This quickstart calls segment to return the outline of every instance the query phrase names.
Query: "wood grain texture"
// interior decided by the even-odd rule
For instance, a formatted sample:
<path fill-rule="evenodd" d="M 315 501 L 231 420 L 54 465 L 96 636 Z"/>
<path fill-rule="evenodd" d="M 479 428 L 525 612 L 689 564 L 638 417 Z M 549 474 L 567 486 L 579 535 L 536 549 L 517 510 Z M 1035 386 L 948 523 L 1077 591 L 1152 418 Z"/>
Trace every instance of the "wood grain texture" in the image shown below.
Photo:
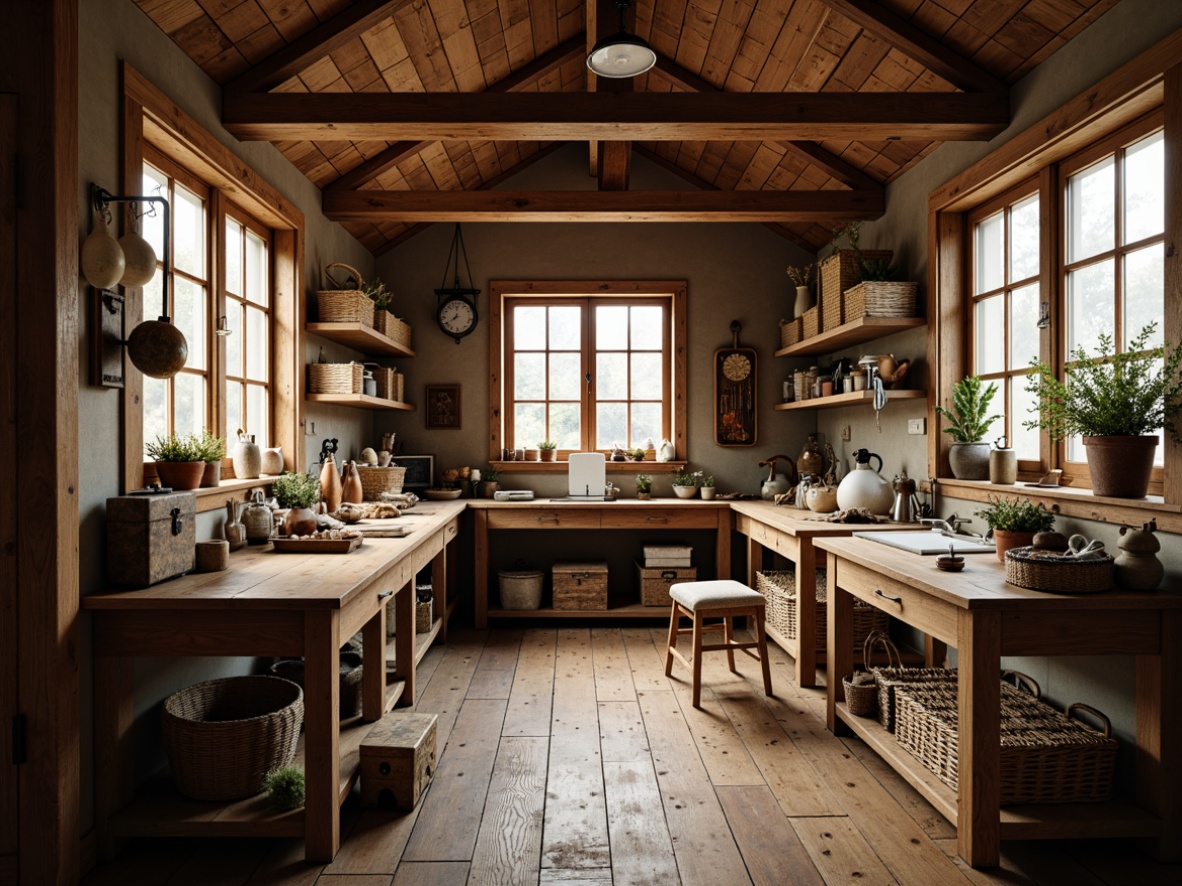
<path fill-rule="evenodd" d="M 634 701 L 636 696 L 631 676 L 631 669 L 619 630 L 612 628 L 593 628 L 591 633 L 596 693 L 596 697 L 599 702 L 621 701 Z"/>
<path fill-rule="evenodd" d="M 585 629 L 560 629 L 558 633 L 558 646 L 555 661 L 554 696 L 551 735 L 591 734 L 598 737 L 599 733 L 590 633 Z"/>
<path fill-rule="evenodd" d="M 548 737 L 506 737 L 500 743 L 471 864 L 469 884 L 535 883 L 540 867 L 543 817 L 547 780 Z"/>
<path fill-rule="evenodd" d="M 556 649 L 556 631 L 536 628 L 524 632 L 521 639 L 519 661 L 515 670 L 502 735 L 509 735 L 545 736 L 550 734 L 550 722 L 553 697 Z"/>
<path fill-rule="evenodd" d="M 609 763 L 604 765 L 604 778 L 607 803 L 607 818 L 612 847 L 611 872 L 613 884 L 651 884 L 655 886 L 680 886 L 678 866 L 665 818 L 652 812 L 662 807 L 662 795 L 651 763 Z"/>
<path fill-rule="evenodd" d="M 443 863 L 405 863 L 400 866 L 391 886 L 451 886 L 455 884 L 468 882 L 469 864 L 465 862 L 445 862 Z"/>
<path fill-rule="evenodd" d="M 17 95 L 0 93 L 0 287 L 7 292 L 16 292 L 18 243 L 17 234 Z M 19 709 L 18 692 L 18 560 L 6 553 L 0 557 L 0 723 L 12 723 Z M 17 433 L 17 399 L 18 367 L 15 361 L 16 345 L 16 298 L 0 299 L 0 369 L 0 424 L 7 433 Z M 18 535 L 17 462 L 11 460 L 0 468 L 0 550 L 15 551 Z M 18 816 L 18 771 L 10 765 L 0 770 L 0 821 L 15 822 Z M 14 827 L 0 827 L 0 865 L 11 865 L 11 880 L 15 883 L 19 830 Z M 0 730 L 0 760 L 13 760 L 12 729 Z"/>
<path fill-rule="evenodd" d="M 541 864 L 543 871 L 601 871 L 607 869 L 611 859 L 603 768 L 598 737 L 589 731 L 552 736 L 550 741 L 547 783 L 548 801 L 545 808 Z"/>
<path fill-rule="evenodd" d="M 748 871 L 755 886 L 781 886 L 786 883 L 795 886 L 823 886 L 824 882 L 771 792 L 763 785 L 746 786 L 723 786 L 718 788 L 718 795 L 731 829 L 748 865 Z"/>
<path fill-rule="evenodd" d="M 1182 342 L 1182 259 L 1176 247 L 1182 240 L 1182 210 L 1177 199 L 1166 199 L 1164 225 L 1166 247 L 1163 270 L 1164 304 L 1162 322 L 1164 342 Z M 1171 144 L 1178 144 L 1182 139 L 1182 66 L 1174 65 L 1164 73 L 1164 139 Z M 1163 497 L 1168 504 L 1182 502 L 1182 445 L 1174 440 L 1171 434 L 1163 433 L 1164 482 Z M 1168 152 L 1165 161 L 1163 187 L 1166 194 L 1182 194 L 1182 160 L 1177 152 Z"/>
<path fill-rule="evenodd" d="M 789 819 L 793 828 L 816 868 L 826 883 L 875 883 L 892 884 L 898 882 L 883 864 L 867 841 L 848 819 L 841 817 L 829 818 L 809 818 Z"/>

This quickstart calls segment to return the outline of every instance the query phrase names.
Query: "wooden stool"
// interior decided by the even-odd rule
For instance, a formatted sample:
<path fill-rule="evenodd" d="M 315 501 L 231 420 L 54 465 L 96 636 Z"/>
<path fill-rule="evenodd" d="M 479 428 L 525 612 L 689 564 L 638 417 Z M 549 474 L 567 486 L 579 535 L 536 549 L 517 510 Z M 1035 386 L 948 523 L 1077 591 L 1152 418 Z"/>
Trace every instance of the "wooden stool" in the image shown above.
<path fill-rule="evenodd" d="M 405 712 L 390 712 L 374 725 L 359 747 L 361 791 L 361 805 L 373 809 L 388 800 L 399 810 L 413 810 L 431 778 L 436 764 L 436 715 Z"/>
<path fill-rule="evenodd" d="M 692 706 L 700 709 L 701 679 L 701 655 L 705 652 L 726 650 L 730 671 L 736 673 L 734 650 L 741 650 L 755 658 L 750 648 L 757 647 L 762 668 L 765 695 L 772 697 L 772 689 L 764 625 L 765 601 L 763 595 L 739 582 L 731 580 L 714 580 L 672 584 L 669 591 L 672 603 L 665 673 L 670 677 L 675 656 L 692 671 Z M 733 619 L 736 615 L 752 617 L 756 637 L 754 641 L 737 642 L 733 638 Z M 693 633 L 692 659 L 688 660 L 676 647 L 678 634 Z M 702 633 L 721 629 L 725 635 L 722 643 L 702 645 Z M 693 628 L 679 629 L 679 620 L 683 615 L 693 620 Z M 722 618 L 719 624 L 703 625 L 706 618 Z"/>

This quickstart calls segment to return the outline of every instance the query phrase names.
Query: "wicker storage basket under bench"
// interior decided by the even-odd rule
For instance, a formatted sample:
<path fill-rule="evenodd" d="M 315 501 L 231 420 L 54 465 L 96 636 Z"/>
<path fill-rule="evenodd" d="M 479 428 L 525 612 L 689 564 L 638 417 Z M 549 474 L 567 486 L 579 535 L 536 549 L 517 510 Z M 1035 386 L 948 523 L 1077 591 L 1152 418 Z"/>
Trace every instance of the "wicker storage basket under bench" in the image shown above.
<path fill-rule="evenodd" d="M 765 623 L 783 636 L 790 640 L 797 640 L 797 601 L 794 571 L 786 570 L 770 570 L 756 572 L 756 588 L 767 600 Z M 853 647 L 859 650 L 871 632 L 877 630 L 884 631 L 888 628 L 889 614 L 860 600 L 855 600 L 853 619 Z M 816 598 L 815 649 L 822 650 L 826 649 L 827 635 L 826 570 L 818 569 L 816 575 Z"/>
<path fill-rule="evenodd" d="M 1003 683 L 1001 702 L 1000 804 L 1005 805 L 1089 802 L 1105 802 L 1111 799 L 1117 746 L 1107 717 L 1082 703 L 1069 706 L 1065 714 Z M 958 716 L 956 684 L 917 684 L 896 689 L 896 739 L 948 787 L 958 790 Z M 1076 710 L 1087 711 L 1103 723 L 1102 733 L 1069 716 Z"/>

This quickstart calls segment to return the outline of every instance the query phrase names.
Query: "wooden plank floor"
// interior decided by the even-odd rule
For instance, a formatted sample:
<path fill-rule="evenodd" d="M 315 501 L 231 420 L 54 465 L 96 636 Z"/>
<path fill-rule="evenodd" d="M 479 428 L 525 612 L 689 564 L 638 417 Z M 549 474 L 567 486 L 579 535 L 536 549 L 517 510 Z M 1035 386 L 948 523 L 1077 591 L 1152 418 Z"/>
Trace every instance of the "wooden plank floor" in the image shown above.
<path fill-rule="evenodd" d="M 692 709 L 686 672 L 676 665 L 672 680 L 663 676 L 664 630 L 632 627 L 525 628 L 451 632 L 448 645 L 431 648 L 421 665 L 418 710 L 439 715 L 436 777 L 416 810 L 408 814 L 360 809 L 352 796 L 342 811 L 343 846 L 331 865 L 307 865 L 300 840 L 158 840 L 137 842 L 84 878 L 87 886 L 480 886 L 508 884 L 584 886 L 897 884 L 905 886 L 1151 886 L 1182 883 L 1182 866 L 1161 866 L 1121 841 L 1006 843 L 998 869 L 973 871 L 956 857 L 955 831 L 941 816 L 858 739 L 836 739 L 823 728 L 823 689 L 800 689 L 791 682 L 792 661 L 778 649 L 771 650 L 775 699 L 763 697 L 757 662 L 739 654 L 739 676 L 728 672 L 722 654 L 705 657 L 701 711 Z"/>

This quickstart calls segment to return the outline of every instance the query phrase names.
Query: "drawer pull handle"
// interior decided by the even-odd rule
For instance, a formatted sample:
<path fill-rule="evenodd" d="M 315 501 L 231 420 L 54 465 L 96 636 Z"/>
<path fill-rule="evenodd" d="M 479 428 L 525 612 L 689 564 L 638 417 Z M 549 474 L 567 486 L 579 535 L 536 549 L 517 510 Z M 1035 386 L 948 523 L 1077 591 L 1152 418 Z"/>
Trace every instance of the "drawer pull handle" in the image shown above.
<path fill-rule="evenodd" d="M 875 594 L 878 596 L 896 603 L 902 605 L 903 601 L 901 597 L 892 596 L 884 593 L 881 589 L 876 589 Z"/>
<path fill-rule="evenodd" d="M 378 601 L 388 598 L 394 594 L 394 590 L 389 590 L 383 591 L 378 594 Z"/>
<path fill-rule="evenodd" d="M 646 522 L 667 524 L 669 521 L 667 516 L 659 515 L 650 515 L 646 517 Z"/>
<path fill-rule="evenodd" d="M 551 522 L 557 524 L 559 521 L 558 515 L 538 515 L 535 522 L 540 523 Z"/>

